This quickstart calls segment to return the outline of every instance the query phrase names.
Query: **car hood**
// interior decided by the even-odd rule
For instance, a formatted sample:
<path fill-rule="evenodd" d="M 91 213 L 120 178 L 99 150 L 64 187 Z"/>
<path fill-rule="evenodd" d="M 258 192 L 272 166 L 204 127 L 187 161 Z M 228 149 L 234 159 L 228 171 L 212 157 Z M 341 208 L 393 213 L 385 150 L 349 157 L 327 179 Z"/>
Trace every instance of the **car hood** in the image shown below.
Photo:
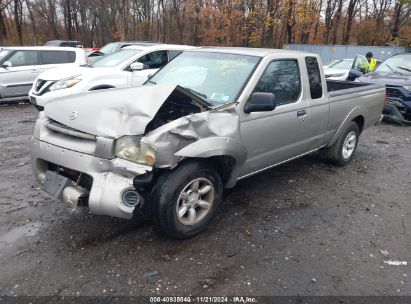
<path fill-rule="evenodd" d="M 331 68 L 324 68 L 324 71 L 325 75 L 330 75 L 339 74 L 348 73 L 349 71 L 349 69 L 345 69 Z"/>
<path fill-rule="evenodd" d="M 362 77 L 358 78 L 358 80 L 362 82 L 373 83 L 389 85 L 398 86 L 411 86 L 411 75 L 404 75 L 396 74 L 382 73 L 374 72 L 362 76 Z"/>
<path fill-rule="evenodd" d="M 163 85 L 149 86 L 136 87 L 121 89 L 113 89 L 89 92 L 57 99 L 47 104 L 44 111 L 47 117 L 71 128 L 94 135 L 115 138 L 127 135 L 143 135 L 147 126 L 153 119 L 161 107 L 173 93 L 177 92 L 189 97 L 190 102 L 202 110 L 206 110 L 209 104 L 199 97 L 176 85 Z"/>
<path fill-rule="evenodd" d="M 109 74 L 113 72 L 113 68 L 101 68 L 79 67 L 61 67 L 59 68 L 51 69 L 40 74 L 38 78 L 44 80 L 51 81 L 55 81 L 65 79 L 76 76 L 80 76 L 84 78 L 92 77 L 94 75 Z"/>

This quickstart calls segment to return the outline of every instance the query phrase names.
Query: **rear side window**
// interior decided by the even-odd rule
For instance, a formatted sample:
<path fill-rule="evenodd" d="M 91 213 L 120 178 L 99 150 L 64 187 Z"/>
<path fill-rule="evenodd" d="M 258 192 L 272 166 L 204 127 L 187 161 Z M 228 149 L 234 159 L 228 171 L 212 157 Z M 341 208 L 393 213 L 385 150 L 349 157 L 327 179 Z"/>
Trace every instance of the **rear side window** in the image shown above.
<path fill-rule="evenodd" d="M 315 57 L 306 57 L 305 60 L 309 79 L 311 98 L 313 99 L 317 99 L 322 97 L 323 96 L 323 92 L 321 79 L 321 75 L 319 67 L 317 58 Z"/>
<path fill-rule="evenodd" d="M 76 53 L 72 51 L 40 51 L 40 55 L 42 64 L 56 64 L 71 63 L 75 62 L 76 57 Z"/>
<path fill-rule="evenodd" d="M 169 56 L 170 58 L 169 59 L 170 61 L 183 52 L 181 51 L 183 50 L 170 50 L 169 52 Z"/>
<path fill-rule="evenodd" d="M 37 51 L 25 50 L 18 50 L 20 51 L 16 51 L 5 61 L 9 61 L 11 62 L 13 67 L 24 66 L 37 65 L 39 64 L 38 57 L 38 53 Z"/>
<path fill-rule="evenodd" d="M 273 93 L 275 96 L 277 105 L 292 103 L 297 101 L 301 92 L 301 80 L 297 60 L 290 60 L 280 60 L 271 62 L 259 81 L 254 91 L 257 92 L 264 92 Z"/>

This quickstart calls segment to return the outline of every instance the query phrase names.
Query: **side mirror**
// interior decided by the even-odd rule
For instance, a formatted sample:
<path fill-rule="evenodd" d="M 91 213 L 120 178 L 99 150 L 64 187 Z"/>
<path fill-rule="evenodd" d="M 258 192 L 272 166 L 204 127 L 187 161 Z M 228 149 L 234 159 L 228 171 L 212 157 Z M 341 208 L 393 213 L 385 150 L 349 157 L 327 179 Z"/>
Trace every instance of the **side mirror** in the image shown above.
<path fill-rule="evenodd" d="M 8 61 L 5 61 L 2 65 L 2 67 L 8 69 L 6 68 L 12 67 L 12 62 Z"/>
<path fill-rule="evenodd" d="M 144 64 L 139 62 L 135 62 L 130 65 L 130 69 L 133 71 L 140 71 L 144 69 Z"/>
<path fill-rule="evenodd" d="M 273 111 L 276 107 L 276 99 L 274 94 L 272 93 L 258 92 L 254 92 L 250 97 L 249 101 L 246 104 L 244 110 L 245 113 L 258 112 L 262 112 Z"/>

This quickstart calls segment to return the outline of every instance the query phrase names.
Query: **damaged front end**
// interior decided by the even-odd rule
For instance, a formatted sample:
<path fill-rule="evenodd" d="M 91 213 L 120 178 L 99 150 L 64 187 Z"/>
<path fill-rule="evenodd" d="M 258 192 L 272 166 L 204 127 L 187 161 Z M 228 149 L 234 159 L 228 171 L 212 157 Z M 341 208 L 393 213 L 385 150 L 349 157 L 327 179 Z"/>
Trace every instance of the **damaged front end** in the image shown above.
<path fill-rule="evenodd" d="M 403 126 L 411 126 L 411 93 L 407 90 L 401 87 L 387 86 L 386 92 L 387 96 L 387 103 L 384 108 L 383 115 L 383 121 L 394 123 Z"/>
<path fill-rule="evenodd" d="M 135 88 L 107 90 L 68 97 L 49 103 L 37 121 L 32 141 L 32 162 L 35 175 L 42 185 L 43 189 L 54 197 L 71 204 L 74 207 L 87 205 L 92 213 L 125 218 L 131 218 L 136 209 L 142 209 L 149 198 L 150 190 L 160 171 L 173 169 L 182 159 L 189 157 L 204 158 L 221 155 L 230 155 L 240 163 L 246 160 L 246 152 L 239 142 L 239 120 L 234 107 L 212 109 L 209 103 L 196 94 L 176 85 L 144 86 Z"/>

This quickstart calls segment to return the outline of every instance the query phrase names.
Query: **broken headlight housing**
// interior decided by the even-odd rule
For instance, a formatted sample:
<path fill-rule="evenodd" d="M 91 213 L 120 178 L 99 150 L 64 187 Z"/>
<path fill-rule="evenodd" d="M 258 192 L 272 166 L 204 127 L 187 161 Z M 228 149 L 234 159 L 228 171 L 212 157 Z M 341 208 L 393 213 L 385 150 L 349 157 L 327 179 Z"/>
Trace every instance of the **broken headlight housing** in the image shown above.
<path fill-rule="evenodd" d="M 156 158 L 156 154 L 154 149 L 150 146 L 141 141 L 141 136 L 125 136 L 120 138 L 116 141 L 115 150 L 115 156 L 133 162 L 152 166 L 155 164 Z"/>
<path fill-rule="evenodd" d="M 81 79 L 77 78 L 81 75 L 77 75 L 72 77 L 60 80 L 56 82 L 52 85 L 50 87 L 48 90 L 50 91 L 54 91 L 64 89 L 73 87 L 75 85 L 81 81 Z"/>

